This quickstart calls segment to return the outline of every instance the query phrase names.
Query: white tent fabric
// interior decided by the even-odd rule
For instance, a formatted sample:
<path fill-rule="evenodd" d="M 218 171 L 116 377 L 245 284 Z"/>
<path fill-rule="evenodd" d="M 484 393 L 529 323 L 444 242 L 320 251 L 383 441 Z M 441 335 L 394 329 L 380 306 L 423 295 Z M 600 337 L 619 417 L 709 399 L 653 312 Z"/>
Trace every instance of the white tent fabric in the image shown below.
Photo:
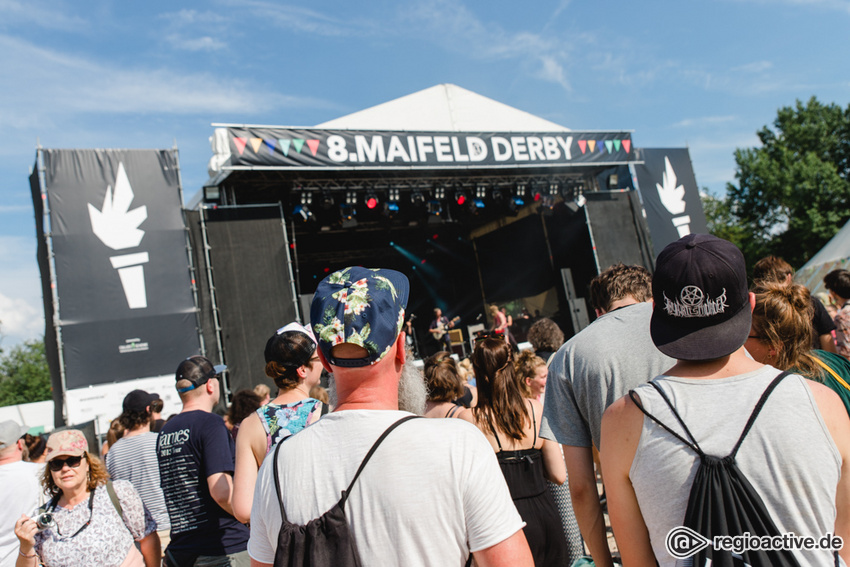
<path fill-rule="evenodd" d="M 814 294 L 824 291 L 822 279 L 829 272 L 836 269 L 846 269 L 850 260 L 850 221 L 848 221 L 837 234 L 798 271 L 794 278 L 796 282 L 806 286 Z"/>
<path fill-rule="evenodd" d="M 452 84 L 441 84 L 317 125 L 317 128 L 338 129 L 436 131 L 497 132 L 562 132 L 570 129 L 462 88 Z"/>

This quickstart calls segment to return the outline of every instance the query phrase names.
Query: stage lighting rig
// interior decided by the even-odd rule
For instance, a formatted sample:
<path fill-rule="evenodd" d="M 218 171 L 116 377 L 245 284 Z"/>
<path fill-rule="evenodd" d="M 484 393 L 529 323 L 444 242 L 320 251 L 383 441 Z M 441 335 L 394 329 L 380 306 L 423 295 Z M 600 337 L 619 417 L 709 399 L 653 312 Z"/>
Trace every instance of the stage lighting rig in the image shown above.
<path fill-rule="evenodd" d="M 366 207 L 371 210 L 376 208 L 379 202 L 378 195 L 373 191 L 371 191 L 366 194 L 365 201 Z"/>
<path fill-rule="evenodd" d="M 457 190 L 454 195 L 455 201 L 459 206 L 464 206 L 468 201 L 467 193 L 463 190 Z"/>

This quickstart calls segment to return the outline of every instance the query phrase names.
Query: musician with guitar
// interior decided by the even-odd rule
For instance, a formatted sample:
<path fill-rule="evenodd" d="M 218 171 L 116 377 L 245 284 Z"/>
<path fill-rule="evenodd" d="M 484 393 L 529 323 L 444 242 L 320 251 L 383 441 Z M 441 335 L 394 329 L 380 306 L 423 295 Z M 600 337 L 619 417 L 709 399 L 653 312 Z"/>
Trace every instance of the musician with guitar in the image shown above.
<path fill-rule="evenodd" d="M 442 350 L 451 351 L 451 341 L 448 335 L 448 330 L 454 327 L 454 324 L 460 321 L 460 317 L 456 317 L 450 320 L 446 316 L 442 315 L 442 311 L 439 307 L 434 309 L 434 318 L 429 327 L 429 332 L 434 341 L 439 345 L 437 350 Z"/>

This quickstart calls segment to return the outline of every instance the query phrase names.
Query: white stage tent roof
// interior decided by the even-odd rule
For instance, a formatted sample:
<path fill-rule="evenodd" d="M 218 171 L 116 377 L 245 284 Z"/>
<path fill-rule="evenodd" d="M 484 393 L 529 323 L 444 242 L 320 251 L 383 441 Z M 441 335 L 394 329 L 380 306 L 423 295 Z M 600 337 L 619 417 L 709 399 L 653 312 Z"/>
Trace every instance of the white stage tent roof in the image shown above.
<path fill-rule="evenodd" d="M 805 285 L 813 294 L 825 291 L 822 280 L 825 275 L 834 269 L 847 269 L 850 258 L 850 221 L 848 221 L 837 234 L 798 271 L 794 279 L 798 283 Z"/>
<path fill-rule="evenodd" d="M 570 130 L 565 127 L 452 84 L 440 84 L 315 126 L 319 128 L 338 129 L 391 130 L 428 131 L 503 132 L 562 132 Z"/>

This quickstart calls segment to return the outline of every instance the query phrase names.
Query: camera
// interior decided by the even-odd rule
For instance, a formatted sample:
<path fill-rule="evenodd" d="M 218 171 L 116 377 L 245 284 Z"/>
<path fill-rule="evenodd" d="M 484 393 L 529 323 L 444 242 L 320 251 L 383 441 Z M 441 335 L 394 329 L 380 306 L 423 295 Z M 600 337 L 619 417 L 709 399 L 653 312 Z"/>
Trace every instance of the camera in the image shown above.
<path fill-rule="evenodd" d="M 55 521 L 53 515 L 50 511 L 44 511 L 40 508 L 34 511 L 33 516 L 37 526 L 39 532 L 49 528 L 52 528 L 56 526 Z"/>

